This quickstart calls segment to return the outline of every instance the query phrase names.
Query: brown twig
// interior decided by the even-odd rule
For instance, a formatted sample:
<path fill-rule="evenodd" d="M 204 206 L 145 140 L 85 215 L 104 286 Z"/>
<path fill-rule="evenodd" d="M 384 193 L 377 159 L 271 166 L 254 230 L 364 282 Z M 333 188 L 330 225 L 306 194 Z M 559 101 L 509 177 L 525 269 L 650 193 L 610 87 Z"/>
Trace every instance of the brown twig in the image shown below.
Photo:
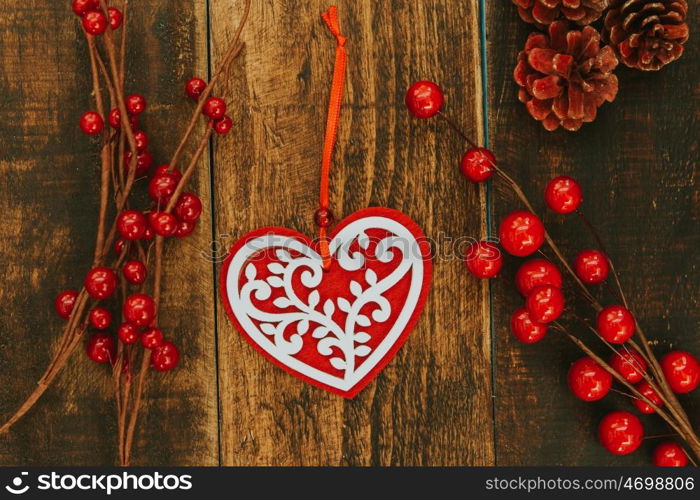
<path fill-rule="evenodd" d="M 647 402 L 675 430 L 681 435 L 698 459 L 700 459 L 700 441 L 691 424 L 686 413 L 666 380 L 662 370 L 652 350 L 649 341 L 636 319 L 636 333 L 639 338 L 642 349 L 635 343 L 630 342 L 633 347 L 638 350 L 650 367 L 653 375 L 653 379 L 645 373 L 645 377 L 660 397 L 667 410 L 662 410 L 645 397 L 598 356 L 582 341 L 565 330 L 563 326 L 555 322 L 555 326 L 564 333 L 582 350 L 597 362 L 617 380 L 631 390 L 635 396 Z M 548 245 L 564 268 L 577 284 L 583 295 L 596 312 L 602 310 L 602 306 L 595 298 L 573 270 L 564 256 L 549 234 L 545 231 L 545 238 Z M 500 179 L 505 181 L 517 197 L 531 212 L 535 213 L 534 208 L 518 183 L 494 162 L 489 162 Z M 623 303 L 629 310 L 628 303 L 613 263 L 599 235 L 583 214 L 579 213 L 584 223 L 593 235 L 600 248 L 606 255 Z M 439 116 L 472 147 L 478 147 L 474 141 L 450 119 L 440 111 Z M 584 321 L 585 326 L 590 329 L 611 349 L 616 352 L 615 348 L 603 339 L 594 328 Z"/>
<path fill-rule="evenodd" d="M 243 44 L 239 42 L 240 35 L 249 13 L 251 1 L 247 0 L 242 18 L 220 66 L 216 71 L 200 97 L 198 104 L 191 118 L 190 122 L 171 159 L 168 170 L 173 170 L 176 166 L 184 149 L 200 118 L 203 106 L 213 87 L 232 62 L 241 52 Z M 149 356 L 144 351 L 138 374 L 133 403 L 127 428 L 122 457 L 122 465 L 129 466 L 131 459 L 131 453 L 136 426 L 142 403 L 142 398 L 149 369 Z M 196 167 L 207 148 L 213 132 L 212 123 L 208 123 L 207 129 L 193 155 L 165 209 L 166 212 L 170 212 L 193 174 Z M 164 238 L 156 234 L 155 243 L 155 249 L 153 287 L 153 298 L 156 305 L 156 325 L 160 306 Z"/>
<path fill-rule="evenodd" d="M 213 133 L 212 123 L 208 123 L 207 129 L 198 146 L 190 162 L 185 170 L 182 174 L 182 179 L 178 184 L 165 209 L 166 212 L 171 212 L 175 204 L 182 193 L 187 183 L 193 174 L 198 162 L 205 150 Z"/>
<path fill-rule="evenodd" d="M 187 128 L 170 161 L 169 166 L 169 171 L 175 168 L 180 158 L 186 144 L 195 128 L 204 105 L 212 90 L 223 73 L 228 70 L 229 66 L 238 55 L 243 48 L 243 44 L 239 42 L 240 36 L 248 18 L 251 5 L 251 0 L 246 0 L 243 13 L 238 25 L 227 50 L 224 55 L 223 60 L 219 67 L 214 72 L 208 84 L 202 93 L 199 98 L 198 104 L 191 118 Z"/>
<path fill-rule="evenodd" d="M 576 210 L 577 214 L 583 223 L 595 240 L 600 250 L 605 256 L 615 281 L 616 287 L 621 300 L 625 308 L 629 309 L 629 306 L 617 272 L 613 262 L 601 237 L 598 232 L 581 210 Z"/>
<path fill-rule="evenodd" d="M 636 387 L 631 384 L 579 339 L 571 334 L 559 323 L 553 322 L 555 327 L 564 334 L 585 353 L 589 356 L 616 379 L 620 383 L 629 389 L 636 399 L 642 400 L 651 406 L 658 415 L 664 420 L 681 436 L 691 449 L 697 458 L 700 459 L 700 440 L 692 428 L 686 423 L 682 421 L 676 420 L 664 410 L 644 395 L 638 391 Z M 668 410 L 673 409 L 667 406 Z"/>
<path fill-rule="evenodd" d="M 83 287 L 79 292 L 72 313 L 63 329 L 56 351 L 35 389 L 12 416 L 0 427 L 0 434 L 5 432 L 27 412 L 31 409 L 60 372 L 77 346 L 84 332 L 84 328 L 77 325 L 86 325 L 87 295 Z M 103 227 L 101 236 L 99 226 L 95 254 L 99 256 L 94 260 L 95 265 L 101 265 L 116 234 L 116 218 L 105 238 Z M 108 85 L 108 89 L 115 89 L 115 97 L 122 112 L 122 128 L 126 130 L 126 134 L 133 151 L 137 150 L 133 133 L 128 125 L 128 119 L 121 89 L 114 84 L 114 79 Z M 93 72 L 93 82 L 99 66 L 99 55 L 94 44 L 94 39 L 88 35 L 88 46 L 91 57 L 91 68 Z M 117 214 L 121 210 L 132 186 L 127 186 L 117 204 Z M 136 155 L 132 153 L 132 161 L 131 170 L 135 172 L 136 160 Z M 112 63 L 113 51 L 108 48 L 108 54 Z M 111 39 L 111 32 L 107 30 L 105 39 Z M 102 7 L 106 10 L 105 0 L 101 0 Z M 101 175 L 101 182 L 104 187 L 104 175 Z M 102 95 L 95 91 L 96 99 Z M 105 80 L 109 80 L 109 75 L 105 73 Z M 95 88 L 99 89 L 99 80 Z M 103 198 L 101 193 L 100 207 Z M 104 107 L 101 114 L 104 116 Z M 109 175 L 106 182 L 109 183 Z"/>
<path fill-rule="evenodd" d="M 113 140 L 117 135 L 106 130 L 103 138 L 101 186 L 107 186 L 100 198 L 100 214 L 95 252 L 94 265 L 102 265 L 116 237 L 116 218 L 126 205 L 135 181 L 137 156 L 134 132 L 131 128 L 124 100 L 126 25 L 127 0 L 123 4 L 124 21 L 119 53 L 117 58 L 112 32 L 108 29 L 103 38 L 106 55 L 106 65 L 100 55 L 93 37 L 87 35 L 93 79 L 93 87 L 99 113 L 106 118 L 100 85 L 100 74 L 110 95 L 110 104 L 120 110 L 121 124 L 118 143 Z M 138 414 L 142 401 L 150 357 L 148 351 L 143 350 L 136 385 L 132 384 L 134 359 L 132 346 L 120 346 L 114 363 L 113 372 L 119 431 L 119 462 L 125 465 L 129 464 Z M 5 432 L 35 404 L 65 365 L 81 340 L 87 325 L 87 311 L 92 303 L 84 289 L 80 289 L 72 313 L 64 328 L 53 358 L 32 393 L 0 429 L 0 433 Z M 210 81 L 177 148 L 170 165 L 171 170 L 182 155 L 186 143 L 194 130 L 205 100 L 214 86 L 243 48 L 239 38 L 250 10 L 251 0 L 246 0 L 243 16 L 223 59 Z M 191 177 L 198 162 L 204 153 L 212 135 L 212 124 L 210 123 L 179 183 L 168 210 L 172 210 L 173 204 Z M 163 248 L 164 239 L 158 235 L 155 242 L 154 298 L 158 305 L 160 299 Z M 110 179 L 114 190 L 116 214 L 109 231 L 105 231 Z M 116 260 L 111 267 L 118 270 L 129 251 L 128 247 Z M 127 146 L 131 152 L 131 159 L 125 179 L 124 154 Z M 150 245 L 147 254 L 139 244 L 140 257 L 149 263 Z M 105 0 L 100 0 L 100 8 L 106 12 L 107 6 Z M 122 302 L 126 293 L 122 279 Z M 115 162 L 118 167 L 118 176 L 114 171 Z M 130 365 L 123 371 L 125 363 Z M 116 151 L 118 159 L 113 159 Z"/>
<path fill-rule="evenodd" d="M 137 384 L 135 390 L 134 403 L 132 408 L 126 433 L 122 465 L 126 466 L 130 465 L 131 452 L 136 425 L 142 401 L 142 397 L 149 368 L 149 356 L 144 352 L 138 375 Z M 177 189 L 171 198 L 166 211 L 170 211 L 193 172 L 207 147 L 213 131 L 210 124 L 190 162 L 182 177 Z M 156 305 L 156 325 L 160 307 L 164 237 L 156 234 L 155 243 L 154 276 L 153 289 L 153 298 Z"/>
<path fill-rule="evenodd" d="M 643 377 L 657 394 L 663 403 L 678 421 L 690 434 L 695 435 L 695 434 L 689 422 L 683 416 L 673 404 L 666 394 L 661 390 L 657 381 L 663 379 L 663 375 L 660 379 L 659 377 L 653 378 L 644 370 L 639 370 Z M 590 331 L 614 353 L 618 352 L 616 348 L 601 336 L 596 329 L 592 326 L 584 319 L 570 312 L 569 315 L 573 317 L 586 328 Z"/>
<path fill-rule="evenodd" d="M 241 51 L 243 47 L 243 43 L 237 43 L 237 39 L 238 35 L 235 36 L 234 41 L 225 57 L 221 67 L 212 78 L 202 93 L 199 98 L 198 104 L 193 113 L 187 128 L 170 161 L 168 171 L 172 171 L 176 166 L 186 145 L 200 118 L 202 110 L 207 98 L 211 93 L 213 87 L 222 71 Z M 246 5 L 250 5 L 248 1 Z"/>
<path fill-rule="evenodd" d="M 657 392 L 667 405 L 672 412 L 687 426 L 692 428 L 691 424 L 685 411 L 668 384 L 662 370 L 651 349 L 651 347 L 639 323 L 635 319 L 636 325 L 636 333 L 640 338 L 643 349 L 641 350 L 635 345 L 639 352 L 644 356 L 660 386 Z M 621 300 L 625 308 L 629 310 L 630 308 L 613 261 L 599 233 L 592 224 L 581 211 L 577 211 L 578 215 L 595 240 L 599 248 L 605 255 L 608 262 Z"/>
<path fill-rule="evenodd" d="M 109 127 L 105 127 L 102 133 L 101 160 L 100 195 L 98 222 L 96 241 L 93 262 L 93 266 L 97 265 L 101 256 L 101 250 L 104 246 L 106 217 L 108 205 L 110 176 L 111 170 L 111 150 L 109 138 Z M 91 66 L 92 82 L 98 114 L 106 121 L 105 110 L 101 91 L 98 71 L 97 66 L 97 56 L 94 38 L 90 35 L 85 33 L 88 46 Z"/>

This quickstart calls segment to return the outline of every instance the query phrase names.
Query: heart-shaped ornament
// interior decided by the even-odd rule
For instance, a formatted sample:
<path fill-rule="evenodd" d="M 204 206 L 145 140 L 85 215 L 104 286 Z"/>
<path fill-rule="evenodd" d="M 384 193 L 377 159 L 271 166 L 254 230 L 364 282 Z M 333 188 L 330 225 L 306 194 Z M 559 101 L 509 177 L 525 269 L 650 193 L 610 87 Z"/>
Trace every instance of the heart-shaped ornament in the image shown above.
<path fill-rule="evenodd" d="M 418 225 L 402 212 L 382 207 L 362 209 L 340 222 L 329 237 L 330 242 L 331 266 L 326 272 L 315 242 L 295 231 L 279 227 L 266 227 L 251 232 L 236 242 L 226 258 L 221 275 L 221 293 L 229 316 L 242 335 L 262 354 L 289 373 L 319 387 L 347 398 L 353 398 L 387 365 L 404 342 L 421 314 L 429 290 L 432 267 L 429 244 Z"/>

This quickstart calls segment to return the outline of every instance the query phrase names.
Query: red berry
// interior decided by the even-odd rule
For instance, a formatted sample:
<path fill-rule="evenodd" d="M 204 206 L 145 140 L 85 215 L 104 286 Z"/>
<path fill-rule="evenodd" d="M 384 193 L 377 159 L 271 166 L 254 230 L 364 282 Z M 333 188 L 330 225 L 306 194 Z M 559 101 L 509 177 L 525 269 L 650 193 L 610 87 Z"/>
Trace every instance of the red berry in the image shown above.
<path fill-rule="evenodd" d="M 224 100 L 220 98 L 216 97 L 211 97 L 206 100 L 203 109 L 203 114 L 214 120 L 219 120 L 217 119 L 223 118 L 226 112 L 226 104 Z"/>
<path fill-rule="evenodd" d="M 134 131 L 134 137 L 136 145 L 137 151 L 141 152 L 145 151 L 148 145 L 148 137 L 146 133 L 142 131 Z"/>
<path fill-rule="evenodd" d="M 182 179 L 182 173 L 176 168 L 170 170 L 169 165 L 165 164 L 157 167 L 153 172 L 153 176 L 161 175 L 167 173 L 175 176 L 178 182 Z"/>
<path fill-rule="evenodd" d="M 134 210 L 126 210 L 120 214 L 117 220 L 117 229 L 123 239 L 132 241 L 143 238 L 147 227 L 147 220 L 141 212 Z"/>
<path fill-rule="evenodd" d="M 123 312 L 124 316 L 128 322 L 136 326 L 142 327 L 147 326 L 153 321 L 156 313 L 156 305 L 152 298 L 145 294 L 135 294 L 128 297 L 125 301 L 123 307 Z"/>
<path fill-rule="evenodd" d="M 114 340 L 110 334 L 106 333 L 94 333 L 88 341 L 86 351 L 89 358 L 93 361 L 99 363 L 103 363 L 110 362 L 115 359 L 116 349 Z"/>
<path fill-rule="evenodd" d="M 607 278 L 609 270 L 609 266 L 607 258 L 603 252 L 592 249 L 582 251 L 574 258 L 574 269 L 576 274 L 584 283 L 591 284 L 597 284 L 602 282 Z"/>
<path fill-rule="evenodd" d="M 577 181 L 570 177 L 565 176 L 561 176 L 553 179 L 549 182 L 545 190 L 545 200 L 550 209 L 561 214 L 567 214 L 576 210 L 580 205 L 582 201 L 582 191 L 580 186 Z"/>
<path fill-rule="evenodd" d="M 196 227 L 196 222 L 182 221 L 178 221 L 178 226 L 174 236 L 181 238 L 186 237 L 194 231 Z"/>
<path fill-rule="evenodd" d="M 502 222 L 499 228 L 499 236 L 501 244 L 507 252 L 515 256 L 524 257 L 536 252 L 545 240 L 545 232 L 543 224 L 535 214 L 527 211 L 519 210 L 507 215 Z"/>
<path fill-rule="evenodd" d="M 137 154 L 135 177 L 141 177 L 145 175 L 151 167 L 153 163 L 153 158 L 150 152 L 146 151 L 142 151 Z M 126 173 L 128 174 L 131 164 L 132 153 L 129 149 L 125 154 L 124 168 Z"/>
<path fill-rule="evenodd" d="M 633 414 L 625 411 L 615 411 L 606 415 L 601 421 L 598 428 L 598 433 L 601 444 L 609 451 L 616 455 L 626 455 L 633 452 L 641 445 L 644 436 L 644 432 L 640 419 Z"/>
<path fill-rule="evenodd" d="M 177 348 L 171 341 L 163 341 L 162 344 L 151 351 L 151 366 L 158 371 L 168 371 L 173 369 L 178 364 L 179 358 L 179 353 Z"/>
<path fill-rule="evenodd" d="M 663 402 L 657 393 L 647 381 L 645 380 L 637 384 L 636 388 L 641 394 L 647 398 L 659 408 L 663 406 Z M 648 403 L 642 399 L 634 398 L 634 404 L 641 413 L 648 414 L 655 413 L 656 410 Z"/>
<path fill-rule="evenodd" d="M 185 92 L 190 98 L 197 101 L 206 88 L 207 84 L 203 79 L 199 78 L 192 78 L 188 80 L 185 86 Z"/>
<path fill-rule="evenodd" d="M 492 152 L 487 149 L 481 147 L 468 149 L 463 156 L 461 162 L 461 172 L 467 179 L 475 183 L 479 183 L 488 180 L 493 174 L 495 170 L 496 159 Z"/>
<path fill-rule="evenodd" d="M 122 323 L 117 330 L 117 334 L 121 342 L 125 344 L 133 344 L 137 342 L 139 338 L 139 332 L 137 327 L 129 323 Z"/>
<path fill-rule="evenodd" d="M 96 307 L 90 311 L 89 320 L 90 324 L 97 330 L 103 330 L 107 329 L 110 325 L 112 320 L 112 316 L 109 310 L 100 307 Z"/>
<path fill-rule="evenodd" d="M 144 283 L 146 279 L 147 275 L 147 269 L 145 265 L 140 261 L 136 260 L 130 260 L 125 263 L 122 269 L 123 274 L 126 281 L 132 284 L 137 285 Z"/>
<path fill-rule="evenodd" d="M 524 343 L 536 343 L 543 339 L 546 333 L 548 328 L 546 324 L 536 322 L 532 320 L 528 311 L 524 306 L 515 311 L 511 318 L 510 326 L 513 334 L 518 340 Z"/>
<path fill-rule="evenodd" d="M 93 36 L 100 35 L 105 32 L 109 22 L 106 15 L 100 10 L 91 10 L 82 15 L 82 25 L 85 31 Z"/>
<path fill-rule="evenodd" d="M 176 176 L 172 174 L 167 173 L 158 175 L 152 177 L 148 186 L 148 192 L 150 197 L 154 202 L 165 201 L 169 200 L 177 188 L 178 180 Z"/>
<path fill-rule="evenodd" d="M 444 96 L 442 91 L 438 85 L 430 81 L 418 81 L 409 87 L 405 99 L 405 103 L 409 111 L 417 118 L 430 118 L 440 111 L 444 103 Z"/>
<path fill-rule="evenodd" d="M 113 129 L 120 129 L 121 125 L 121 115 L 119 109 L 115 108 L 113 108 L 110 112 L 108 116 L 108 121 L 110 125 Z"/>
<path fill-rule="evenodd" d="M 72 9 L 75 14 L 79 16 L 83 16 L 86 12 L 100 8 L 99 7 L 99 0 L 73 0 L 72 5 Z"/>
<path fill-rule="evenodd" d="M 562 285 L 562 276 L 557 266 L 545 259 L 538 258 L 527 261 L 521 265 L 517 272 L 515 277 L 516 285 L 519 291 L 523 296 L 527 296 L 535 287 L 543 285 L 551 285 L 561 289 Z"/>
<path fill-rule="evenodd" d="M 73 290 L 67 290 L 58 294 L 54 302 L 54 307 L 56 312 L 61 318 L 65 319 L 69 318 L 74 307 L 78 294 L 78 292 Z"/>
<path fill-rule="evenodd" d="M 125 249 L 127 245 L 128 244 L 124 241 L 125 240 L 119 239 L 114 242 L 113 248 L 114 252 L 117 256 L 121 254 Z"/>
<path fill-rule="evenodd" d="M 500 251 L 496 244 L 485 241 L 479 241 L 471 244 L 466 253 L 465 260 L 467 268 L 471 274 L 478 278 L 491 278 L 496 276 L 502 267 L 503 259 Z"/>
<path fill-rule="evenodd" d="M 151 226 L 147 227 L 143 237 L 142 239 L 145 240 L 149 241 L 154 239 L 155 235 L 155 234 L 152 228 L 150 227 Z"/>
<path fill-rule="evenodd" d="M 526 306 L 531 318 L 535 321 L 541 323 L 548 323 L 557 319 L 562 314 L 565 304 L 565 300 L 560 288 L 550 285 L 543 285 L 534 288 L 526 298 Z"/>
<path fill-rule="evenodd" d="M 632 314 L 625 308 L 618 305 L 606 307 L 600 311 L 597 317 L 597 325 L 599 334 L 607 341 L 611 343 L 623 343 L 630 339 L 635 331 L 635 320 Z"/>
<path fill-rule="evenodd" d="M 109 23 L 112 30 L 118 29 L 122 24 L 123 20 L 123 16 L 122 12 L 118 9 L 113 7 L 109 7 L 108 9 Z"/>
<path fill-rule="evenodd" d="M 90 296 L 96 299 L 105 299 L 111 297 L 114 293 L 118 283 L 116 275 L 112 269 L 105 267 L 95 267 L 89 271 L 84 280 L 84 285 L 87 292 Z"/>
<path fill-rule="evenodd" d="M 663 357 L 661 361 L 661 366 L 666 379 L 673 392 L 681 394 L 690 392 L 697 388 L 700 383 L 700 362 L 690 353 L 683 351 L 672 351 Z"/>
<path fill-rule="evenodd" d="M 104 128 L 104 123 L 103 119 L 99 113 L 91 111 L 83 113 L 80 119 L 80 127 L 85 134 L 92 135 L 96 135 L 102 132 Z"/>
<path fill-rule="evenodd" d="M 173 215 L 167 212 L 157 211 L 149 214 L 149 222 L 152 229 L 159 235 L 165 237 L 173 236 L 177 230 L 178 222 L 177 218 Z"/>
<path fill-rule="evenodd" d="M 108 116 L 108 120 L 111 127 L 115 129 L 121 129 L 121 114 L 119 108 L 115 108 L 110 111 Z M 129 120 L 132 130 L 136 130 L 138 127 L 138 118 L 135 116 L 129 116 Z"/>
<path fill-rule="evenodd" d="M 613 377 L 606 370 L 591 357 L 586 356 L 573 363 L 568 373 L 568 385 L 575 396 L 584 401 L 590 402 L 598 400 L 606 396 L 612 387 Z"/>
<path fill-rule="evenodd" d="M 623 348 L 612 356 L 610 360 L 610 366 L 622 376 L 627 381 L 632 384 L 636 384 L 643 379 L 643 376 L 647 369 L 647 365 L 643 358 L 636 350 Z"/>
<path fill-rule="evenodd" d="M 132 94 L 127 97 L 125 101 L 125 105 L 127 112 L 131 115 L 138 115 L 145 111 L 146 107 L 146 100 L 142 95 L 138 94 Z"/>
<path fill-rule="evenodd" d="M 226 115 L 219 119 L 214 121 L 214 129 L 218 134 L 223 135 L 228 134 L 232 128 L 233 122 L 231 118 L 227 115 Z"/>
<path fill-rule="evenodd" d="M 653 456 L 653 465 L 663 467 L 685 467 L 688 463 L 687 455 L 681 446 L 674 442 L 662 442 L 654 449 Z"/>
<path fill-rule="evenodd" d="M 143 331 L 141 335 L 141 342 L 144 347 L 148 349 L 152 349 L 162 344 L 163 340 L 163 334 L 161 330 L 157 328 L 153 327 L 154 328 L 149 328 Z"/>
<path fill-rule="evenodd" d="M 178 218 L 183 221 L 194 222 L 200 217 L 202 210 L 202 204 L 199 198 L 194 193 L 183 193 L 178 199 L 174 207 L 174 211 Z"/>

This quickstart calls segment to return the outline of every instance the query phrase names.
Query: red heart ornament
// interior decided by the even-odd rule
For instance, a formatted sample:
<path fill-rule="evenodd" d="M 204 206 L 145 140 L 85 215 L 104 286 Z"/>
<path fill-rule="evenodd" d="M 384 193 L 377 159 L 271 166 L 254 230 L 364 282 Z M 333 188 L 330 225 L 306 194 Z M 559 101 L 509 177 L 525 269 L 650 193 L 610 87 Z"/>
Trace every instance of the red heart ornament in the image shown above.
<path fill-rule="evenodd" d="M 361 210 L 342 220 L 329 236 L 332 261 L 328 271 L 324 271 L 317 244 L 301 233 L 283 227 L 267 227 L 251 231 L 233 245 L 224 263 L 220 283 L 224 304 L 231 320 L 244 337 L 262 354 L 279 367 L 311 384 L 347 398 L 353 398 L 385 367 L 405 341 L 420 315 L 429 291 L 432 268 L 430 246 L 419 226 L 403 213 L 385 207 L 374 207 Z"/>

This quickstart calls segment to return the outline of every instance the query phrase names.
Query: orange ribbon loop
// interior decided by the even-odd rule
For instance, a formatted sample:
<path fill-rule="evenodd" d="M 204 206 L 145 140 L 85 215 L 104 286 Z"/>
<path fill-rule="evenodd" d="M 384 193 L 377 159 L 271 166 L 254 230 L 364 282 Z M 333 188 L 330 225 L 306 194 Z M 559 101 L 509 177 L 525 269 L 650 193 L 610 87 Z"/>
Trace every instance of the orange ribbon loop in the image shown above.
<path fill-rule="evenodd" d="M 345 48 L 346 38 L 341 34 L 336 6 L 332 6 L 321 16 L 336 39 L 337 43 L 332 83 L 331 87 L 322 160 L 319 204 L 321 210 L 329 210 L 329 179 L 332 156 L 337 134 L 344 85 L 346 65 L 346 52 Z M 319 243 L 324 270 L 329 270 L 331 262 L 326 223 L 319 226 Z"/>

